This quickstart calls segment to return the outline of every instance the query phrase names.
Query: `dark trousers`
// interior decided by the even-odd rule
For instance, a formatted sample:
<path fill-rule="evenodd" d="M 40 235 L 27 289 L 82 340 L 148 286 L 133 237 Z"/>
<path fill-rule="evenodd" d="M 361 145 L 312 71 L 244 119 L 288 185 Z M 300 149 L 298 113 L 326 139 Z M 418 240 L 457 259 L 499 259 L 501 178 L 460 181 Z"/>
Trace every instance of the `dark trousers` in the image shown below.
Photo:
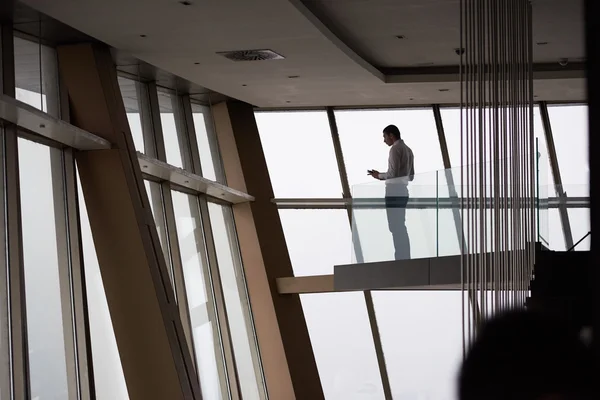
<path fill-rule="evenodd" d="M 389 229 L 392 235 L 395 252 L 395 260 L 401 260 L 410 259 L 410 243 L 405 222 L 406 216 L 406 206 L 408 202 L 408 194 L 405 196 L 390 196 L 386 197 L 386 209 Z"/>

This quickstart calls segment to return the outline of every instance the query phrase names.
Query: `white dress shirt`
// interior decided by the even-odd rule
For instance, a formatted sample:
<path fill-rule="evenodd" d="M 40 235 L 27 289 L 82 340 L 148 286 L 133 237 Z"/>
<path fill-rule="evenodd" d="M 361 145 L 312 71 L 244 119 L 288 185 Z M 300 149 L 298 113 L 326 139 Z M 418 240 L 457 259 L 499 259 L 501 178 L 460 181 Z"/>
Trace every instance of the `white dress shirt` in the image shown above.
<path fill-rule="evenodd" d="M 412 150 L 405 144 L 403 140 L 399 139 L 394 142 L 394 144 L 390 147 L 388 163 L 388 169 L 386 173 L 380 173 L 379 176 L 381 180 L 387 180 L 394 179 L 394 183 L 408 185 L 408 182 L 413 180 L 414 174 L 414 158 Z"/>

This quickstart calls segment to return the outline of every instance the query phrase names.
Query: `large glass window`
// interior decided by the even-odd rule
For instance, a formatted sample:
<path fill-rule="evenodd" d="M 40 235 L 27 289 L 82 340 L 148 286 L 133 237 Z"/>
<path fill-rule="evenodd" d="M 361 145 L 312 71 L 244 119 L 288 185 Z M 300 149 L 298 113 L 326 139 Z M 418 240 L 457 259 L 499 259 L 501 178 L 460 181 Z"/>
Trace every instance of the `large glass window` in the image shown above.
<path fill-rule="evenodd" d="M 196 136 L 197 141 L 202 172 L 202 176 L 213 181 L 223 181 L 221 174 L 216 171 L 220 171 L 220 159 L 212 118 L 211 111 L 209 107 L 193 103 L 192 102 L 191 106 Z"/>
<path fill-rule="evenodd" d="M 118 77 L 118 82 L 125 107 L 126 113 L 136 150 L 143 153 L 145 149 L 143 129 L 143 115 L 144 109 L 142 100 L 145 95 L 145 88 L 142 83 L 129 79 Z"/>
<path fill-rule="evenodd" d="M 460 109 L 456 108 L 441 108 L 441 114 L 451 165 L 453 167 L 458 167 L 469 162 L 461 163 L 461 130 Z M 534 122 L 534 136 L 540 140 L 545 142 L 545 138 L 540 115 L 538 106 L 534 106 Z M 545 158 L 544 162 L 547 162 L 548 158 Z M 543 156 L 547 157 L 547 153 Z"/>
<path fill-rule="evenodd" d="M 572 106 L 548 106 L 548 112 L 561 176 L 563 184 L 571 186 L 573 192 L 578 190 L 572 185 L 582 185 L 580 190 L 584 193 L 584 186 L 589 185 L 588 128 L 588 106 L 578 105 Z M 572 194 L 566 193 L 570 196 L 578 194 Z"/>
<path fill-rule="evenodd" d="M 455 397 L 457 376 L 462 358 L 462 291 L 375 291 L 373 295 L 374 302 L 387 370 L 394 399 L 420 399 L 443 400 Z"/>
<path fill-rule="evenodd" d="M 325 111 L 305 111 L 300 112 L 261 112 L 255 113 L 256 120 L 275 196 L 279 198 L 296 198 L 300 197 L 311 198 L 338 198 L 342 196 L 341 183 L 327 116 Z"/>
<path fill-rule="evenodd" d="M 87 298 L 94 379 L 96 395 L 97 400 L 125 400 L 129 399 L 127 388 L 112 323 L 95 248 L 84 199 L 80 184 L 78 191 L 85 279 L 85 287 Z"/>
<path fill-rule="evenodd" d="M 167 163 L 180 168 L 190 168 L 187 144 L 184 140 L 186 136 L 184 135 L 185 131 L 183 128 L 178 96 L 164 89 L 158 90 L 158 101 L 160 109 L 160 115 Z"/>
<path fill-rule="evenodd" d="M 350 227 L 347 210 L 279 210 L 280 216 L 295 276 L 333 274 L 334 265 L 350 264 L 352 260 L 352 244 Z"/>
<path fill-rule="evenodd" d="M 209 203 L 208 206 L 220 275 L 230 328 L 233 347 L 242 396 L 246 400 L 260 400 L 264 389 L 257 349 L 256 340 L 251 317 L 244 276 L 241 264 L 231 209 L 214 203 Z"/>
<path fill-rule="evenodd" d="M 368 182 L 373 180 L 367 174 L 367 170 L 374 169 L 384 173 L 387 169 L 389 148 L 383 141 L 383 129 L 390 124 L 394 124 L 399 128 L 402 140 L 412 149 L 414 155 L 415 173 L 420 174 L 444 168 L 441 153 L 438 136 L 432 109 L 395 109 L 393 110 L 358 110 L 336 111 L 335 115 L 339 133 L 347 172 L 350 185 Z"/>
<path fill-rule="evenodd" d="M 163 202 L 161 185 L 156 182 L 145 180 L 144 182 L 150 205 L 155 222 L 159 239 L 166 263 L 171 283 L 174 284 L 173 270 L 169 251 L 167 226 L 165 216 Z"/>
<path fill-rule="evenodd" d="M 74 343 L 72 327 L 72 318 L 66 236 L 64 225 L 64 212 L 61 152 L 60 150 L 19 138 L 19 163 L 24 274 L 27 317 L 27 336 L 28 342 L 31 397 L 39 399 L 63 399 L 75 397 L 75 376 Z"/>
<path fill-rule="evenodd" d="M 384 399 L 383 389 L 363 293 L 352 292 L 350 293 L 336 293 L 301 295 L 301 299 L 307 325 L 322 385 L 327 400 L 345 400 L 350 399 L 379 400 Z"/>
<path fill-rule="evenodd" d="M 59 117 L 58 73 L 55 50 L 51 48 L 38 43 L 16 37 L 14 37 L 15 80 L 16 86 L 16 99 L 30 105 L 55 117 Z"/>
<path fill-rule="evenodd" d="M 193 332 L 193 347 L 195 351 L 197 368 L 201 385 L 203 399 L 220 399 L 224 397 L 221 389 L 224 385 L 223 378 L 224 364 L 221 348 L 221 343 L 217 333 L 217 326 L 216 315 L 206 266 L 201 255 L 204 250 L 204 241 L 201 218 L 196 197 L 173 191 L 172 195 L 181 257 L 182 261 L 187 298 Z"/>

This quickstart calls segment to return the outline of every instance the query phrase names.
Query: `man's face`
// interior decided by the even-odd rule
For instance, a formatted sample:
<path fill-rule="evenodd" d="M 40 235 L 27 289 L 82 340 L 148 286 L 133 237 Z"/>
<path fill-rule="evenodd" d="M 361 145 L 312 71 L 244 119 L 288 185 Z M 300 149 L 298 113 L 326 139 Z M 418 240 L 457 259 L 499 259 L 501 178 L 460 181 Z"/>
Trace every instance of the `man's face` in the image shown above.
<path fill-rule="evenodd" d="M 385 143 L 389 146 L 392 146 L 395 141 L 395 137 L 393 135 L 389 134 L 388 134 L 384 132 L 383 134 L 384 142 Z"/>

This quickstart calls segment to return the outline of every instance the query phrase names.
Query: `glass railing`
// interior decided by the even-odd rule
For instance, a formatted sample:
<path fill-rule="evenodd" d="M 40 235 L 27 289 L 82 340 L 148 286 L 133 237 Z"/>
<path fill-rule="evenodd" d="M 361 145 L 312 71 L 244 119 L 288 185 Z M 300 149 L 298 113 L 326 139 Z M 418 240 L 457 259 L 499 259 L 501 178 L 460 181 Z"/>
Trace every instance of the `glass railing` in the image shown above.
<path fill-rule="evenodd" d="M 567 212 L 573 244 L 589 232 L 589 188 L 585 185 L 563 185 L 562 189 L 566 196 L 561 196 L 558 188 L 536 181 L 534 199 L 515 200 L 510 191 L 510 183 L 503 188 L 487 186 L 462 185 L 461 168 L 457 168 L 415 175 L 411 181 L 405 178 L 356 185 L 352 188 L 353 232 L 353 260 L 358 263 L 460 255 L 462 245 L 467 253 L 478 253 L 483 248 L 478 240 L 486 240 L 484 251 L 510 250 L 514 247 L 511 234 L 522 229 L 526 220 L 534 231 L 534 241 L 539 242 L 551 250 L 567 250 L 561 215 L 561 207 Z M 588 250 L 590 245 L 589 235 L 573 250 Z M 494 242 L 493 237 L 504 237 L 504 243 Z M 527 210 L 531 201 L 535 204 L 533 212 Z M 470 238 L 463 239 L 463 232 L 471 232 Z M 504 202 L 508 203 L 509 209 L 505 212 Z M 485 207 L 478 207 L 481 202 L 485 202 Z M 485 235 L 478 229 L 486 229 Z"/>
<path fill-rule="evenodd" d="M 590 250 L 591 241 L 590 226 L 589 185 L 580 184 L 576 185 L 569 184 L 560 186 L 547 186 L 541 189 L 548 194 L 546 201 L 542 206 L 546 212 L 547 217 L 545 234 L 540 241 L 547 249 L 558 251 L 565 251 L 572 247 L 572 251 L 585 251 Z M 569 229 L 565 229 L 565 223 L 568 223 Z"/>

